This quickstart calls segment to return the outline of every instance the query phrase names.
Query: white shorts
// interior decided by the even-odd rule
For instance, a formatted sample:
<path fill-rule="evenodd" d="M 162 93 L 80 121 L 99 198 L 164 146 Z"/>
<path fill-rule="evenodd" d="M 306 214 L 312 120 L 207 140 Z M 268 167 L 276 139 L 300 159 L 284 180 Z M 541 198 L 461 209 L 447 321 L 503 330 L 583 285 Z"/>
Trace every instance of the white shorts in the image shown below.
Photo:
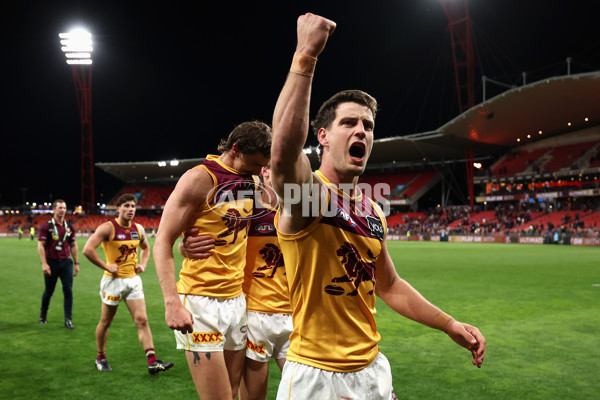
<path fill-rule="evenodd" d="M 386 400 L 396 399 L 392 386 L 392 380 L 390 364 L 383 354 L 379 353 L 370 365 L 359 371 L 345 373 L 329 371 L 308 366 L 297 362 L 287 361 L 285 362 L 277 395 L 277 400 L 335 399 Z"/>
<path fill-rule="evenodd" d="M 292 331 L 292 318 L 291 314 L 270 314 L 248 311 L 247 314 L 248 336 L 246 353 L 246 357 L 259 362 L 268 362 L 270 358 L 283 359 L 286 357 L 289 346 L 289 336 Z"/>
<path fill-rule="evenodd" d="M 241 350 L 245 348 L 247 339 L 246 312 L 246 301 L 243 294 L 233 299 L 223 299 L 211 297 L 180 294 L 180 299 L 185 308 L 193 314 L 193 333 L 183 334 L 179 331 L 174 331 L 178 349 L 202 352 L 211 352 L 227 350 Z"/>
<path fill-rule="evenodd" d="M 110 305 L 118 305 L 121 300 L 131 300 L 144 299 L 144 292 L 141 278 L 137 275 L 129 278 L 115 278 L 103 276 L 100 283 L 100 295 L 103 303 Z"/>

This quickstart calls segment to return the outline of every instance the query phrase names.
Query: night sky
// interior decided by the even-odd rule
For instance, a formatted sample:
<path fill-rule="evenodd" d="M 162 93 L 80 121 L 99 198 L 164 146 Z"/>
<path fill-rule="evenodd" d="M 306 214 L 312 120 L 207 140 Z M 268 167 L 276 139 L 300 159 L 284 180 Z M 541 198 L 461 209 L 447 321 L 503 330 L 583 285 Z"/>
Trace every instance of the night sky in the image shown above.
<path fill-rule="evenodd" d="M 95 162 L 146 161 L 201 157 L 214 152 L 219 139 L 240 122 L 257 119 L 270 123 L 277 96 L 284 82 L 295 47 L 297 15 L 309 11 L 333 19 L 338 27 L 319 59 L 313 89 L 313 115 L 320 103 L 339 90 L 357 88 L 369 92 L 381 102 L 374 135 L 378 138 L 433 130 L 458 114 L 450 37 L 446 29 L 448 21 L 438 0 L 308 1 L 266 1 L 246 2 L 111 2 L 11 1 L 0 6 L 0 28 L 2 32 L 1 117 L 0 206 L 13 206 L 25 201 L 45 202 L 58 197 L 66 199 L 71 208 L 80 201 L 80 123 L 72 74 L 60 49 L 58 34 L 80 25 L 93 33 L 93 129 Z M 565 58 L 573 57 L 572 73 L 587 72 L 600 68 L 600 45 L 595 1 L 475 0 L 469 2 L 478 59 L 477 83 L 482 75 L 511 84 L 519 84 L 524 70 L 532 80 L 566 72 Z M 109 200 L 123 184 L 96 169 L 96 199 Z"/>

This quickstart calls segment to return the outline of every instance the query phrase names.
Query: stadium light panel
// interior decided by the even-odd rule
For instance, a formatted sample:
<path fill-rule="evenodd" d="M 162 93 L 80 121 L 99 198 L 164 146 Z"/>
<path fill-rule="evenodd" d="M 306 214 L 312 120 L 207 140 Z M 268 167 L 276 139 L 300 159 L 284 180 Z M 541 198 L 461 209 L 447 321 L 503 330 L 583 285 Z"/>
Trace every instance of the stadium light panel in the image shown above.
<path fill-rule="evenodd" d="M 89 53 L 67 53 L 65 54 L 67 58 L 91 58 L 91 54 Z"/>
<path fill-rule="evenodd" d="M 69 59 L 65 62 L 70 65 L 88 65 L 92 64 L 92 60 L 90 59 Z"/>
<path fill-rule="evenodd" d="M 177 160 L 172 160 L 171 162 L 170 160 L 170 165 L 173 166 L 177 166 L 179 165 L 179 161 Z"/>
<path fill-rule="evenodd" d="M 82 29 L 76 29 L 67 33 L 59 33 L 60 42 L 62 46 L 61 49 L 65 54 L 67 64 L 72 65 L 88 65 L 92 64 L 91 52 L 93 51 L 92 42 L 92 34 Z"/>

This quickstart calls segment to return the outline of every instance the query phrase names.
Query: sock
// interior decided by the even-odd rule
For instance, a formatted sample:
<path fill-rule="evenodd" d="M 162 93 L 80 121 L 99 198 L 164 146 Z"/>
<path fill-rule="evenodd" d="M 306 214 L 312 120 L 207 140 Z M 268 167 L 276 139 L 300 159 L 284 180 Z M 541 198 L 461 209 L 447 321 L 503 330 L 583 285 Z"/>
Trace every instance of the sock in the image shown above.
<path fill-rule="evenodd" d="M 97 354 L 98 354 L 97 359 L 99 361 L 103 359 L 107 359 L 106 358 L 105 352 L 102 352 L 98 351 Z"/>
<path fill-rule="evenodd" d="M 150 365 L 154 364 L 155 361 L 156 363 L 157 358 L 155 354 L 155 352 L 153 348 L 149 348 L 145 350 L 146 358 L 147 356 L 148 365 Z"/>

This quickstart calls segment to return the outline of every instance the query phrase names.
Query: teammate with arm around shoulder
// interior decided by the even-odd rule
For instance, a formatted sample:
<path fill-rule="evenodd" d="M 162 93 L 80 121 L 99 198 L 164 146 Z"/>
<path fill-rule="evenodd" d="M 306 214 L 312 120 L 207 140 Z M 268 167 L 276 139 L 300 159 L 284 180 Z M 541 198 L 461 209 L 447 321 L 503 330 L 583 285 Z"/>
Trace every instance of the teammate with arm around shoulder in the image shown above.
<path fill-rule="evenodd" d="M 165 317 L 167 324 L 174 332 L 178 349 L 185 350 L 189 368 L 198 394 L 203 400 L 237 398 L 244 360 L 247 336 L 246 319 L 246 303 L 242 291 L 247 237 L 252 210 L 254 182 L 251 175 L 259 173 L 262 167 L 268 164 L 271 141 L 271 128 L 264 123 L 253 121 L 239 124 L 219 146 L 220 155 L 209 155 L 202 164 L 187 171 L 180 179 L 165 206 L 154 246 L 154 260 L 165 303 Z M 210 257 L 195 259 L 185 257 L 176 282 L 173 246 L 182 233 L 192 229 L 200 236 L 212 235 L 213 244 L 208 244 Z"/>

